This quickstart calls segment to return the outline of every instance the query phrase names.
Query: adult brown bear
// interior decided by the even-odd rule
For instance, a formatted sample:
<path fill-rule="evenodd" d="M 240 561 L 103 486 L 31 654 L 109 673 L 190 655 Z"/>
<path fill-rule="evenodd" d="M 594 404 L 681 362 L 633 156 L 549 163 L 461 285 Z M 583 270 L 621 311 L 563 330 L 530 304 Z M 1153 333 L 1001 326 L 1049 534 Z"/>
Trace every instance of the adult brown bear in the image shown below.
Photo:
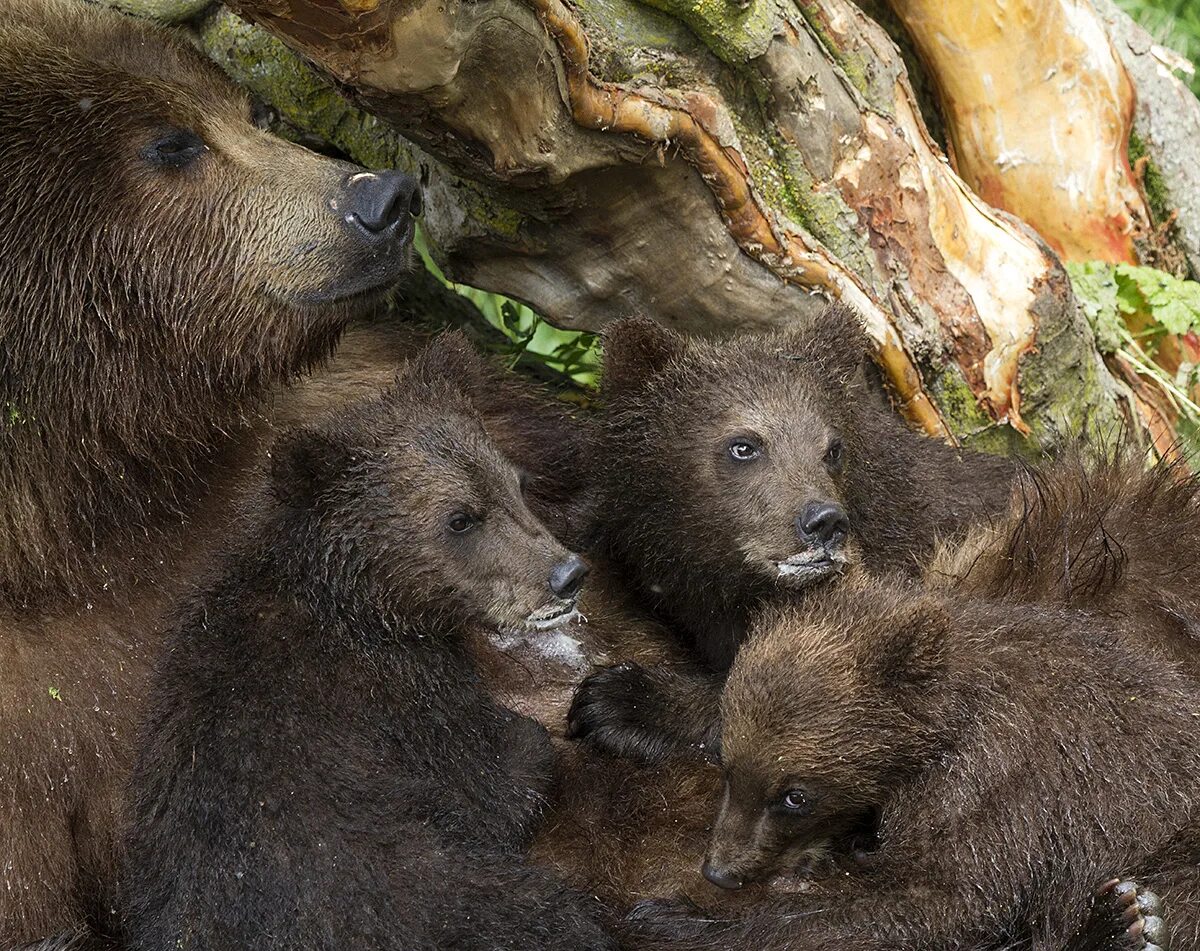
<path fill-rule="evenodd" d="M 110 927 L 115 851 L 115 803 L 129 767 L 131 733 L 164 616 L 221 535 L 237 488 L 259 459 L 267 425 L 257 412 L 264 393 L 328 355 L 346 321 L 366 297 L 395 283 L 404 268 L 420 196 L 416 181 L 398 172 L 370 173 L 270 137 L 253 124 L 247 98 L 189 47 L 158 28 L 70 0 L 0 0 L 0 579 L 0 946 L 7 947 L 74 929 Z"/>

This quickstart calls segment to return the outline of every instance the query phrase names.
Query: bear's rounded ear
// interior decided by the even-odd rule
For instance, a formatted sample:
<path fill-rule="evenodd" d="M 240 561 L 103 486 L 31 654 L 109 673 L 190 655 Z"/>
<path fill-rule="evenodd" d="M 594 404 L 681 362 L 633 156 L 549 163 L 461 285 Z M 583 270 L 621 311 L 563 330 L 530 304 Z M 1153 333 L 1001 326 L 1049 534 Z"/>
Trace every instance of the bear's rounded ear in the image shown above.
<path fill-rule="evenodd" d="M 344 444 L 331 435 L 317 430 L 302 428 L 289 431 L 277 439 L 271 450 L 271 488 L 277 499 L 294 508 L 308 508 L 336 483 L 349 460 L 349 453 Z"/>
<path fill-rule="evenodd" d="M 468 399 L 486 388 L 489 369 L 482 356 L 461 330 L 442 332 L 408 363 L 398 374 L 395 390 L 399 392 L 412 385 L 436 388 L 444 387 L 461 391 Z"/>
<path fill-rule="evenodd" d="M 601 377 L 601 391 L 608 398 L 640 389 L 684 350 L 684 338 L 649 318 L 634 317 L 617 320 L 604 332 L 603 365 Z"/>
<path fill-rule="evenodd" d="M 951 619 L 944 606 L 932 597 L 926 596 L 918 599 L 896 618 L 896 626 L 886 634 L 875 656 L 880 685 L 885 688 L 904 690 L 916 687 L 923 688 L 934 684 L 942 672 L 945 661 L 945 646 L 948 636 L 952 636 Z"/>
<path fill-rule="evenodd" d="M 864 364 L 873 348 L 860 317 L 852 308 L 840 303 L 831 303 L 804 328 L 787 335 L 786 339 L 792 342 L 798 354 L 820 367 L 824 378 L 849 386 L 861 376 Z"/>

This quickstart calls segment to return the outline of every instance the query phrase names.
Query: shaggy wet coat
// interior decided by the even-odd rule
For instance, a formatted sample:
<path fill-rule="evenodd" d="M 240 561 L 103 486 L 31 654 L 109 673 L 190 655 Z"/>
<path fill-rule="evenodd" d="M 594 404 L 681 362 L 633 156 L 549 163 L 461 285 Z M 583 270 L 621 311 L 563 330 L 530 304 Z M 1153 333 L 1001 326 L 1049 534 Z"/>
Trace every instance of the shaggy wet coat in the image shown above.
<path fill-rule="evenodd" d="M 1195 832 L 1200 799 L 1200 687 L 1144 643 L 1138 628 L 1070 609 L 912 590 L 896 582 L 847 583 L 819 602 L 769 613 L 738 656 L 721 700 L 726 794 L 709 844 L 708 867 L 731 887 L 761 878 L 841 829 L 872 822 L 876 841 L 853 870 L 810 895 L 781 897 L 738 920 L 717 923 L 649 914 L 640 935 L 675 935 L 641 947 L 687 949 L 923 948 L 930 951 L 1005 945 L 1068 947 L 1087 914 L 1097 883 L 1118 875 L 1131 876 L 1163 896 L 1178 948 L 1194 948 L 1200 935 L 1194 895 L 1200 884 L 1200 845 Z"/>
<path fill-rule="evenodd" d="M 0 522 L 0 891 L 0 947 L 113 926 L 117 803 L 130 764 L 132 735 L 166 615 L 224 535 L 234 499 L 266 443 L 259 405 L 270 391 L 328 354 L 363 294 L 392 285 L 407 266 L 410 207 L 372 233 L 345 219 L 364 195 L 347 184 L 361 169 L 315 155 L 258 129 L 246 96 L 190 46 L 159 27 L 75 0 L 0 0 Z M 412 200 L 416 182 L 393 176 L 389 181 Z"/>
<path fill-rule="evenodd" d="M 243 534 L 212 581 L 192 601 L 172 635 L 151 691 L 151 708 L 130 792 L 126 922 L 131 949 L 465 949 L 606 948 L 608 943 L 591 903 L 521 860 L 551 783 L 553 753 L 543 728 L 496 705 L 480 684 L 467 649 L 467 635 L 477 624 L 517 627 L 560 602 L 549 579 L 570 557 L 524 506 L 515 469 L 494 448 L 458 382 L 476 377 L 482 368 L 462 340 L 443 339 L 406 371 L 395 392 L 349 411 L 319 430 L 299 432 L 278 447 L 270 491 L 250 507 Z"/>
<path fill-rule="evenodd" d="M 849 565 L 916 576 L 932 555 L 938 538 L 958 536 L 977 515 L 1003 511 L 1015 468 L 1010 461 L 954 449 L 908 430 L 864 375 L 867 341 L 853 313 L 833 305 L 809 326 L 782 334 L 747 334 L 719 341 L 684 338 L 643 319 L 621 322 L 606 337 L 602 409 L 597 442 L 600 551 L 623 575 L 651 610 L 664 619 L 707 666 L 711 676 L 686 682 L 671 672 L 636 666 L 600 671 L 583 683 L 572 711 L 572 734 L 611 752 L 654 761 L 681 747 L 713 751 L 716 737 L 716 691 L 754 615 L 766 606 L 820 597 Z"/>

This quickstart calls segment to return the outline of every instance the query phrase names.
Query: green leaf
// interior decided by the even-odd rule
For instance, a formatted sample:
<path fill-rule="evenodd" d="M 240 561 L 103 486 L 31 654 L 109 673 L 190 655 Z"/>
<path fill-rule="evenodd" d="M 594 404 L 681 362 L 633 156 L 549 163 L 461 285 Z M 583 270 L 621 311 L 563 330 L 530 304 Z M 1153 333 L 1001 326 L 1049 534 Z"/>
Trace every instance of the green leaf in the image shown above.
<path fill-rule="evenodd" d="M 1124 264 L 1111 266 L 1098 261 L 1067 265 L 1077 297 L 1095 331 L 1098 344 L 1104 352 L 1114 352 L 1119 346 L 1121 315 L 1140 315 L 1152 321 L 1153 327 L 1138 336 L 1151 346 L 1157 333 L 1166 332 L 1178 335 L 1200 330 L 1200 283 L 1180 279 L 1153 268 Z"/>
<path fill-rule="evenodd" d="M 1102 262 L 1087 262 L 1080 264 L 1071 262 L 1066 265 L 1077 299 L 1095 334 L 1099 349 L 1106 353 L 1116 352 L 1121 346 L 1123 324 L 1118 307 L 1118 286 L 1112 269 Z"/>

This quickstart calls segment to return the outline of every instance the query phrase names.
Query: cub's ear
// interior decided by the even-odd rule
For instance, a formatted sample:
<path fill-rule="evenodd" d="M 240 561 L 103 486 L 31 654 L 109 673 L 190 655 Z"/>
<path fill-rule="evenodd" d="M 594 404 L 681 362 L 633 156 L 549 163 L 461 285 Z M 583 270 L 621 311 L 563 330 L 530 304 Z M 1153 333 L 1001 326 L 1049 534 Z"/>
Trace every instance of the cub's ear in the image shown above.
<path fill-rule="evenodd" d="M 685 345 L 684 338 L 646 317 L 633 317 L 614 322 L 604 333 L 604 349 L 601 385 L 603 395 L 609 398 L 636 391 L 646 385 L 651 378 L 663 370 L 670 361 L 681 354 Z"/>
<path fill-rule="evenodd" d="M 309 508 L 339 481 L 339 476 L 351 462 L 351 454 L 344 444 L 331 435 L 317 430 L 301 428 L 287 432 L 277 439 L 271 450 L 271 488 L 277 499 L 294 508 Z"/>
<path fill-rule="evenodd" d="M 854 310 L 841 303 L 831 303 L 805 327 L 785 335 L 785 345 L 795 348 L 795 356 L 819 368 L 822 376 L 848 387 L 861 378 L 864 364 L 873 348 L 860 317 Z"/>
<path fill-rule="evenodd" d="M 931 687 L 938 679 L 945 665 L 945 643 L 951 631 L 951 620 L 944 607 L 933 598 L 923 597 L 897 619 L 897 626 L 886 635 L 875 658 L 880 685 L 887 688 Z"/>
<path fill-rule="evenodd" d="M 489 369 L 483 358 L 462 331 L 455 330 L 441 333 L 399 371 L 393 392 L 398 395 L 407 393 L 412 386 L 453 391 L 458 390 L 468 399 L 485 390 Z"/>

